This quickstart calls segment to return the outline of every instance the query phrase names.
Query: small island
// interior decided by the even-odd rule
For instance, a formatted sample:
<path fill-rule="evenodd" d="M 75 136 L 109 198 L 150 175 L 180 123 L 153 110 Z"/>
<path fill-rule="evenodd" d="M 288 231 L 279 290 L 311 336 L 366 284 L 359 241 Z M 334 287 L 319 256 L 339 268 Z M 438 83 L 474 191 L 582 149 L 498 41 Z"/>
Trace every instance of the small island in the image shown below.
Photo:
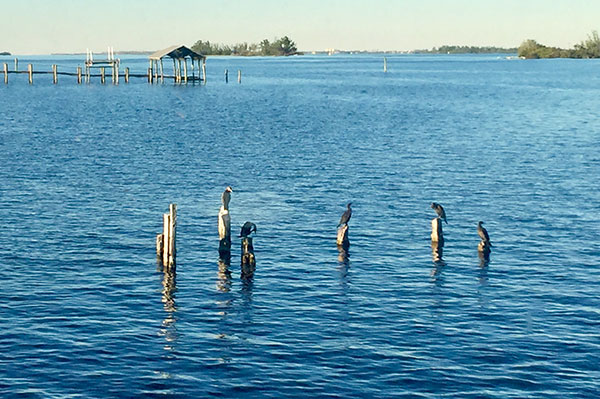
<path fill-rule="evenodd" d="M 554 58 L 572 58 L 581 59 L 600 58 L 600 38 L 597 31 L 593 31 L 591 35 L 588 35 L 588 39 L 576 45 L 571 49 L 564 49 L 542 45 L 534 40 L 527 40 L 522 43 L 518 49 L 518 56 L 529 59 Z"/>
<path fill-rule="evenodd" d="M 0 52 L 0 56 L 9 56 L 12 54 L 9 52 L 4 51 L 6 52 Z"/>
<path fill-rule="evenodd" d="M 191 48 L 192 50 L 203 55 L 222 55 L 245 56 L 281 56 L 300 55 L 295 44 L 287 35 L 283 37 L 274 39 L 271 43 L 267 38 L 258 43 L 250 43 L 244 42 L 233 45 L 215 44 L 208 41 L 198 40 Z"/>

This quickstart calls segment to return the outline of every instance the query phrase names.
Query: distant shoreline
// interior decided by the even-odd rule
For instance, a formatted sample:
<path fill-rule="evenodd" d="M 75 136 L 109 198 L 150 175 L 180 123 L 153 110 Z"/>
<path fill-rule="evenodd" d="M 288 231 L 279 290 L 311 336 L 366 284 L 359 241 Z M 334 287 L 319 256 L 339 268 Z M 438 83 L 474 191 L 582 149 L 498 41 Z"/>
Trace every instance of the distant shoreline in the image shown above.
<path fill-rule="evenodd" d="M 11 56 L 11 53 L 9 52 L 0 52 L 0 56 Z"/>

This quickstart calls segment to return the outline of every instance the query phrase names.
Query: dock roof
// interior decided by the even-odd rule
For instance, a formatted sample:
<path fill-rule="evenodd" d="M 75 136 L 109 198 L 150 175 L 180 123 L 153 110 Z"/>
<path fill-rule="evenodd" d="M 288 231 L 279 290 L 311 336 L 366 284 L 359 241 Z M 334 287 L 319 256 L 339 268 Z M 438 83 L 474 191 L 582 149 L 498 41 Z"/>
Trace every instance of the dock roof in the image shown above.
<path fill-rule="evenodd" d="M 188 57 L 194 59 L 203 59 L 207 58 L 203 55 L 195 52 L 183 45 L 175 45 L 165 49 L 154 52 L 156 53 L 151 54 L 149 58 L 152 60 L 158 60 L 167 57 L 178 59 L 184 58 Z"/>

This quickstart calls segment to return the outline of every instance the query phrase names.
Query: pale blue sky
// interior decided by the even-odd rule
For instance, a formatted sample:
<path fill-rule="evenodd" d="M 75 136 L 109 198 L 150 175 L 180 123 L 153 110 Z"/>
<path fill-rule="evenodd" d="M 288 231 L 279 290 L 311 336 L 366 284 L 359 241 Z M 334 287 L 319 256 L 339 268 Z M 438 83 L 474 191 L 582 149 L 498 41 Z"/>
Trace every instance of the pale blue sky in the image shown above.
<path fill-rule="evenodd" d="M 600 0 L 227 0 L 0 0 L 0 51 L 9 51 L 15 54 L 47 54 L 53 52 L 82 52 L 89 48 L 95 51 L 104 51 L 109 44 L 118 50 L 156 50 L 175 44 L 191 45 L 198 39 L 230 44 L 243 41 L 252 42 L 287 35 L 293 39 L 301 50 L 319 50 L 329 48 L 352 50 L 407 50 L 452 44 L 473 45 L 518 46 L 524 39 L 533 39 L 551 46 L 570 47 L 584 39 L 594 30 L 600 30 Z"/>

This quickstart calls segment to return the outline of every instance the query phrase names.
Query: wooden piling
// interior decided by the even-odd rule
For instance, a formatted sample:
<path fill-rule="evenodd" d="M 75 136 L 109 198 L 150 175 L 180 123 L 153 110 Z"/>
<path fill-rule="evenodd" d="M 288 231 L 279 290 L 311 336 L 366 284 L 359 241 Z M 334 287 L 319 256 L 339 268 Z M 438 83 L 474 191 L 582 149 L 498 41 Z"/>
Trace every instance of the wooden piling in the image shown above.
<path fill-rule="evenodd" d="M 442 256 L 443 258 L 443 242 L 433 241 L 431 242 L 432 252 L 432 256 L 433 262 L 437 263 L 443 261 Z"/>
<path fill-rule="evenodd" d="M 177 208 L 176 204 L 170 204 L 169 221 L 170 222 L 169 229 L 169 236 L 168 249 L 169 253 L 168 264 L 167 266 L 171 267 L 175 266 L 176 260 L 176 235 L 177 213 Z"/>
<path fill-rule="evenodd" d="M 29 80 L 29 84 L 33 84 L 33 68 L 32 64 L 28 64 L 28 70 Z"/>
<path fill-rule="evenodd" d="M 169 234 L 170 222 L 170 216 L 168 213 L 164 213 L 166 214 L 163 214 L 163 243 L 162 260 L 163 266 L 167 266 L 168 264 L 169 257 L 168 250 Z"/>
<path fill-rule="evenodd" d="M 439 218 L 433 218 L 431 224 L 432 228 L 431 237 L 432 242 L 437 242 L 441 248 L 444 246 L 444 240 L 441 219 Z"/>
<path fill-rule="evenodd" d="M 183 58 L 183 67 L 184 79 L 184 83 L 187 84 L 188 80 L 187 63 L 187 58 Z"/>
<path fill-rule="evenodd" d="M 160 69 L 161 83 L 164 83 L 164 78 L 163 61 L 161 57 L 160 62 Z"/>
<path fill-rule="evenodd" d="M 219 253 L 230 251 L 231 247 L 231 220 L 229 210 L 224 209 L 221 205 L 220 211 L 218 215 L 218 230 L 220 242 L 219 245 Z"/>
<path fill-rule="evenodd" d="M 228 83 L 228 69 L 225 69 L 224 75 L 225 77 L 225 83 Z"/>
<path fill-rule="evenodd" d="M 242 278 L 251 278 L 254 274 L 256 263 L 254 252 L 253 243 L 253 239 L 250 237 L 243 237 L 241 244 L 241 270 Z"/>
<path fill-rule="evenodd" d="M 18 72 L 18 60 L 16 57 L 14 60 L 14 69 L 15 73 Z"/>
<path fill-rule="evenodd" d="M 241 84 L 242 74 L 241 70 L 238 70 L 238 83 Z"/>
<path fill-rule="evenodd" d="M 174 83 L 177 83 L 177 78 L 176 65 L 176 61 L 174 57 L 173 59 L 173 71 Z"/>
<path fill-rule="evenodd" d="M 349 242 L 348 233 L 349 228 L 347 224 L 344 224 L 338 228 L 337 233 L 337 239 L 336 241 L 338 246 L 349 246 Z"/>
<path fill-rule="evenodd" d="M 4 78 L 4 83 L 7 84 L 8 84 L 8 64 L 6 63 L 3 64 Z"/>
<path fill-rule="evenodd" d="M 483 241 L 483 240 L 479 242 L 478 247 L 478 251 L 489 255 L 489 254 L 491 251 L 491 243 L 490 245 L 489 241 Z"/>
<path fill-rule="evenodd" d="M 148 68 L 147 73 L 148 83 L 152 84 L 152 74 L 151 74 L 152 72 L 151 68 Z"/>
<path fill-rule="evenodd" d="M 57 65 L 55 64 L 52 65 L 53 77 L 53 84 L 57 84 L 58 80 L 58 76 Z"/>
<path fill-rule="evenodd" d="M 105 84 L 105 67 L 101 67 L 100 69 L 101 75 L 101 83 L 104 84 Z"/>
<path fill-rule="evenodd" d="M 204 83 L 206 83 L 207 78 L 206 73 L 206 61 L 204 58 L 202 61 L 202 78 Z"/>
<path fill-rule="evenodd" d="M 156 250 L 157 258 L 162 262 L 163 251 L 164 245 L 164 235 L 165 234 L 161 233 L 156 235 Z"/>
<path fill-rule="evenodd" d="M 126 67 L 125 70 L 125 83 L 129 83 L 129 67 Z"/>
<path fill-rule="evenodd" d="M 77 83 L 80 84 L 82 83 L 82 69 L 79 65 L 77 68 Z"/>
<path fill-rule="evenodd" d="M 385 56 L 383 59 L 383 70 L 385 74 L 387 71 L 387 59 Z"/>

